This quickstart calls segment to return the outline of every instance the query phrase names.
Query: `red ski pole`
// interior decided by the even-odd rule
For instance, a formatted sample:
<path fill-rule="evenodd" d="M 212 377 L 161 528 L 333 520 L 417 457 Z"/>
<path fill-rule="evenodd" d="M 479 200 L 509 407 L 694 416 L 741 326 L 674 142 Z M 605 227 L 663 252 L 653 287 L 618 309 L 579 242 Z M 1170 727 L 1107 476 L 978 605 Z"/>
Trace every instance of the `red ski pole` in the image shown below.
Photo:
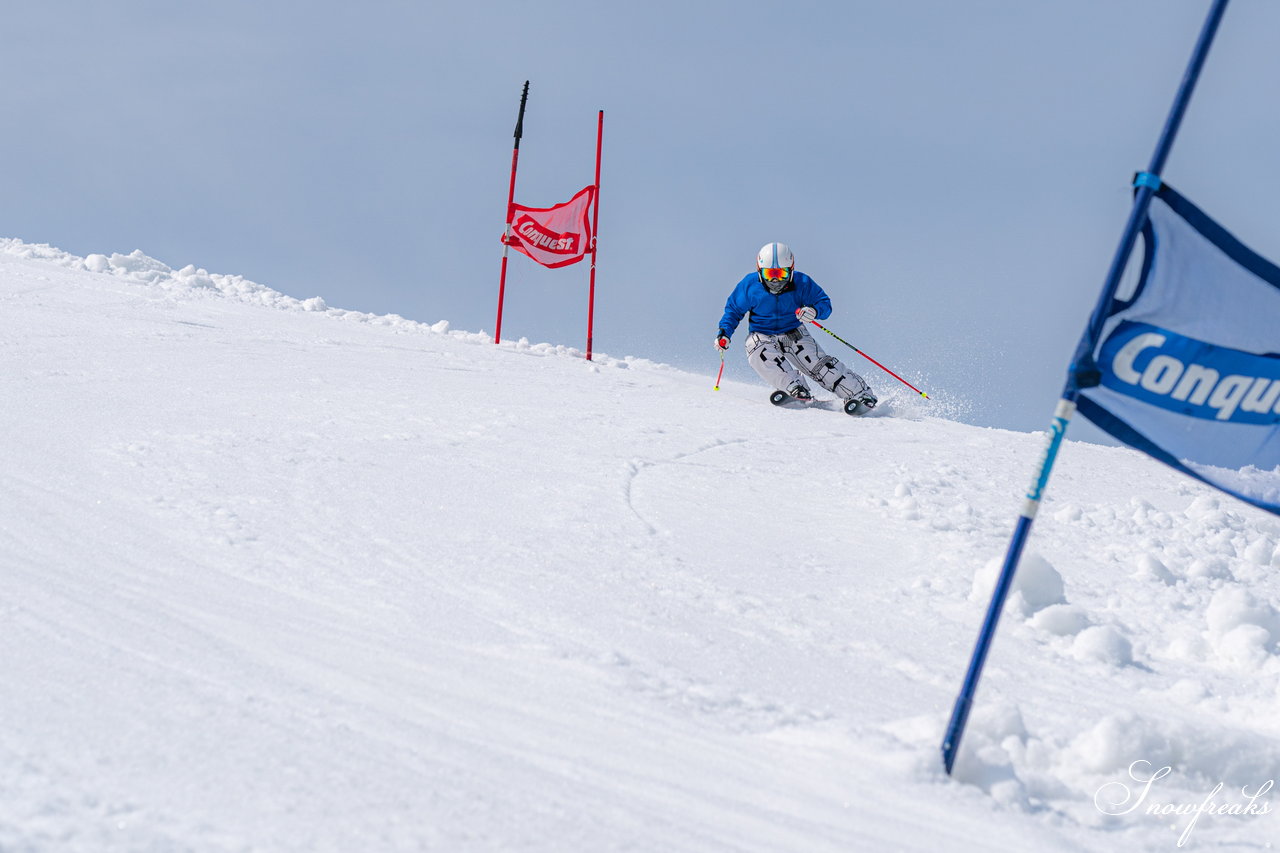
<path fill-rule="evenodd" d="M 815 326 L 831 335 L 893 377 L 926 399 L 930 399 L 926 393 L 907 382 L 895 373 L 830 330 L 823 326 L 815 320 L 809 321 Z"/>
<path fill-rule="evenodd" d="M 713 390 L 719 390 L 719 385 L 723 374 L 725 363 L 724 351 L 721 351 L 721 363 L 717 377 L 716 383 Z"/>

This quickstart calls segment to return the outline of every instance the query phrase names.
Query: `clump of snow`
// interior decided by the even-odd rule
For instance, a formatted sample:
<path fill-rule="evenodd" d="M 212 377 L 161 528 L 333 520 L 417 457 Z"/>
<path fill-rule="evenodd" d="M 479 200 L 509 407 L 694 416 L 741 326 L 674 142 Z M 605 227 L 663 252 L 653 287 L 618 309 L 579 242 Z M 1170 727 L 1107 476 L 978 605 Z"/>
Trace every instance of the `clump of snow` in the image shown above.
<path fill-rule="evenodd" d="M 1280 633 L 1280 613 L 1269 604 L 1259 601 L 1245 589 L 1237 585 L 1222 587 L 1215 592 L 1205 612 L 1208 639 L 1219 658 L 1241 671 L 1255 671 L 1268 663 L 1276 649 L 1276 640 Z"/>
<path fill-rule="evenodd" d="M 1259 469 L 1252 465 L 1236 470 L 1188 462 L 1190 468 L 1227 485 L 1241 493 L 1273 504 L 1280 500 L 1280 488 L 1276 484 L 1280 477 L 1280 466 L 1267 470 Z"/>
<path fill-rule="evenodd" d="M 1079 506 L 1071 503 L 1067 503 L 1059 506 L 1053 513 L 1053 518 L 1058 521 L 1064 523 L 1073 523 L 1081 520 L 1083 516 L 1083 509 Z"/>
<path fill-rule="evenodd" d="M 1180 661 L 1197 664 L 1205 661 L 1210 653 L 1211 649 L 1202 632 L 1193 630 L 1185 626 L 1179 626 L 1170 630 L 1163 649 L 1163 655 L 1172 661 Z"/>
<path fill-rule="evenodd" d="M 1249 591 L 1238 585 L 1231 585 L 1218 590 L 1214 593 L 1206 611 L 1206 619 L 1210 636 L 1220 637 L 1240 626 L 1248 625 L 1263 628 L 1269 632 L 1275 631 L 1277 627 L 1277 610 L 1270 605 L 1255 598 Z"/>
<path fill-rule="evenodd" d="M 1277 550 L 1276 542 L 1270 535 L 1264 535 L 1259 537 L 1247 546 L 1242 555 L 1244 559 L 1258 566 L 1271 568 L 1280 567 L 1280 551 Z"/>
<path fill-rule="evenodd" d="M 1274 649 L 1274 644 L 1271 632 L 1258 625 L 1248 624 L 1239 626 L 1228 631 L 1215 641 L 1215 650 L 1224 661 L 1238 670 L 1248 672 L 1259 670 L 1270 660 Z"/>
<path fill-rule="evenodd" d="M 982 732 L 995 741 L 1000 742 L 1010 737 L 1025 740 L 1029 734 L 1021 711 L 1017 705 L 1007 700 L 997 700 L 983 706 L 972 714 L 972 719 L 975 730 Z"/>
<path fill-rule="evenodd" d="M 148 256 L 137 249 L 127 255 L 112 254 L 108 260 L 108 266 L 111 273 L 125 275 L 136 280 L 154 284 L 170 280 L 183 281 L 182 275 L 175 275 L 173 270 L 162 262 Z"/>
<path fill-rule="evenodd" d="M 1071 636 L 1077 634 L 1090 626 L 1091 622 L 1089 616 L 1082 608 L 1068 604 L 1055 604 L 1047 607 L 1034 614 L 1030 621 L 1031 626 L 1053 635 L 1060 636 Z"/>
<path fill-rule="evenodd" d="M 1112 626 L 1102 625 L 1086 628 L 1077 635 L 1072 645 L 1071 653 L 1077 660 L 1097 662 L 1118 667 L 1133 664 L 1133 653 L 1132 644 Z"/>
<path fill-rule="evenodd" d="M 1135 760 L 1147 762 L 1153 768 L 1168 766 L 1184 777 L 1190 777 L 1193 788 L 1220 782 L 1236 787 L 1255 786 L 1280 777 L 1280 750 L 1272 743 L 1260 743 L 1223 720 L 1200 728 L 1178 720 L 1126 710 L 1107 715 L 1074 738 L 1056 758 L 1060 766 L 1101 776 L 1119 777 Z"/>
<path fill-rule="evenodd" d="M 1176 583 L 1176 577 L 1160 559 L 1148 553 L 1140 555 L 1134 577 L 1140 580 L 1153 580 L 1166 585 L 1172 585 Z"/>
<path fill-rule="evenodd" d="M 1049 561 L 1036 552 L 1027 552 L 1022 557 L 1013 579 L 1006 605 L 1007 609 L 1026 617 L 1052 606 L 1066 603 L 1064 582 L 1062 577 Z M 995 558 L 986 563 L 975 573 L 969 597 L 970 601 L 985 601 L 989 599 L 998 581 L 1003 559 Z"/>
<path fill-rule="evenodd" d="M 1189 518 L 1197 520 L 1220 516 L 1221 510 L 1221 502 L 1215 495 L 1205 494 L 1196 497 L 1183 512 Z"/>
<path fill-rule="evenodd" d="M 1013 755 L 1022 753 L 1029 734 L 1018 706 L 1006 701 L 997 701 L 984 704 L 975 709 L 969 720 L 966 737 L 970 745 L 958 758 L 952 774 L 957 781 L 975 786 L 986 792 L 998 803 L 1007 808 L 1026 810 L 1031 807 L 1027 787 L 1015 771 Z"/>
<path fill-rule="evenodd" d="M 1127 767 L 1136 757 L 1151 762 L 1157 766 L 1181 763 L 1182 755 L 1171 741 L 1167 731 L 1158 724 L 1131 711 L 1126 711 L 1107 715 L 1077 736 L 1066 749 L 1064 757 L 1088 771 L 1099 774 L 1114 772 Z"/>
<path fill-rule="evenodd" d="M 1228 561 L 1221 557 L 1210 556 L 1193 560 L 1187 569 L 1186 574 L 1189 579 L 1208 580 L 1234 580 Z"/>

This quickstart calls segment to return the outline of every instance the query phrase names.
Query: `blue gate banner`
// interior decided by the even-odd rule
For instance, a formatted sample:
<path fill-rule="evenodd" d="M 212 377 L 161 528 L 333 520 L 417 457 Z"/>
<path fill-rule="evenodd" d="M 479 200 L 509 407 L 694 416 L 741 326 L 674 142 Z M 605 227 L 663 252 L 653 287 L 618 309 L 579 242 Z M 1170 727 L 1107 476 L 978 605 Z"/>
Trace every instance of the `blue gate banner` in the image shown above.
<path fill-rule="evenodd" d="M 1080 389 L 1077 399 L 1078 411 L 1112 436 L 1196 478 L 1268 511 L 1280 514 L 1280 269 L 1248 248 L 1166 184 L 1152 198 L 1143 235 L 1144 250 L 1140 272 L 1129 294 L 1113 299 L 1098 339 L 1081 343 L 1093 364 L 1076 365 L 1076 370 L 1094 368 L 1098 384 Z"/>

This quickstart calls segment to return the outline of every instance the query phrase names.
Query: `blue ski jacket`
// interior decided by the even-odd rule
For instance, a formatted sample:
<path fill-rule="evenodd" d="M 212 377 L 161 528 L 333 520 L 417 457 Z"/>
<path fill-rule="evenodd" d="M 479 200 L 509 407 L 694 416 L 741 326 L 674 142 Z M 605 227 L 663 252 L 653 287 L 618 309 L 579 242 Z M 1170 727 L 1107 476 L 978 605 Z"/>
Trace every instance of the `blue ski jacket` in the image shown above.
<path fill-rule="evenodd" d="M 827 319 L 832 311 L 830 299 L 818 284 L 804 273 L 797 271 L 792 274 L 792 281 L 782 293 L 775 295 L 767 290 L 755 272 L 748 274 L 736 286 L 727 301 L 719 327 L 727 335 L 731 336 L 745 315 L 750 313 L 749 331 L 775 335 L 791 331 L 802 325 L 795 315 L 796 310 L 804 306 L 814 307 L 818 321 Z"/>

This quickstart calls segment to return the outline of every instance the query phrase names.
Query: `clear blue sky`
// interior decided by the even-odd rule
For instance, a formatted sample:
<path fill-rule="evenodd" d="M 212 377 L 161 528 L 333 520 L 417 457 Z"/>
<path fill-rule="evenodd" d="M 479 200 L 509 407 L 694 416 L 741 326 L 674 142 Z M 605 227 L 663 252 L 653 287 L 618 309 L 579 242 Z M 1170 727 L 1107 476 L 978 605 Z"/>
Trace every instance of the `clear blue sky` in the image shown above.
<path fill-rule="evenodd" d="M 1128 209 L 1128 179 L 1147 162 L 1209 0 L 1076 0 L 1070 3 L 917 1 L 875 2 L 488 3 L 62 2 L 7 8 L 0 61 L 5 175 L 0 234 L 84 253 L 141 250 L 170 264 L 240 274 L 297 297 L 321 296 L 331 305 L 492 332 L 513 126 L 521 84 L 532 80 L 516 199 L 531 206 L 560 202 L 592 180 L 596 110 L 606 110 L 595 349 L 615 356 L 636 355 L 714 374 L 713 334 L 728 292 L 766 241 L 785 240 L 834 301 L 830 327 L 925 388 L 973 400 L 970 422 L 1026 430 L 1046 426 L 1074 345 L 1098 291 Z M 1235 0 L 1164 177 L 1254 248 L 1280 261 L 1280 113 L 1272 104 L 1280 81 L 1280 5 L 1270 0 Z M 585 345 L 587 266 L 546 272 L 517 256 L 511 266 L 503 337 Z M 892 381 L 832 342 L 879 389 Z M 737 335 L 729 375 L 751 379 Z"/>

